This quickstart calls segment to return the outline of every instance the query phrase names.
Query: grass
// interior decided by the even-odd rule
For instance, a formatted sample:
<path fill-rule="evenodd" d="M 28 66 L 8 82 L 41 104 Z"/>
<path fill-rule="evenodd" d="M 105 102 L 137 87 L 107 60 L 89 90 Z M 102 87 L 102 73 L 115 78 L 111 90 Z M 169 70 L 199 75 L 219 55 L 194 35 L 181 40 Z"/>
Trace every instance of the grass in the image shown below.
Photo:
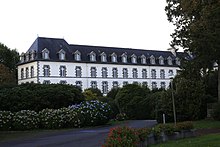
<path fill-rule="evenodd" d="M 154 145 L 149 146 L 151 147 L 178 147 L 176 146 L 181 147 L 219 147 L 220 143 L 220 134 L 212 134 L 208 135 L 192 138 L 185 139 L 173 141 L 169 141 L 165 143 Z"/>
<path fill-rule="evenodd" d="M 197 129 L 207 129 L 216 128 L 220 128 L 220 121 L 208 120 L 202 120 L 198 121 L 194 121 L 193 124 L 196 130 Z"/>

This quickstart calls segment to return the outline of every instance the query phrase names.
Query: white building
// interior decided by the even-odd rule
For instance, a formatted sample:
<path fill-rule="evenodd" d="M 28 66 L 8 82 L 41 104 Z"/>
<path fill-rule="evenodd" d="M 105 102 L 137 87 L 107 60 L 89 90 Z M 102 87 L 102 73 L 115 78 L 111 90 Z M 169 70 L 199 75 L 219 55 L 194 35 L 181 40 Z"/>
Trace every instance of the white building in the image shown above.
<path fill-rule="evenodd" d="M 133 83 L 137 83 L 150 86 L 148 88 L 168 88 L 170 80 L 168 76 L 169 73 L 176 75 L 180 64 L 180 58 L 184 54 L 179 52 L 174 54 L 168 51 L 161 51 L 145 50 L 125 48 L 104 47 L 96 46 L 75 45 L 69 44 L 63 39 L 47 38 L 38 37 L 31 46 L 26 53 L 21 55 L 21 60 L 18 65 L 18 84 L 29 82 L 47 84 L 54 83 L 71 84 L 80 86 L 83 90 L 89 88 L 99 88 L 105 95 L 111 88 Z"/>

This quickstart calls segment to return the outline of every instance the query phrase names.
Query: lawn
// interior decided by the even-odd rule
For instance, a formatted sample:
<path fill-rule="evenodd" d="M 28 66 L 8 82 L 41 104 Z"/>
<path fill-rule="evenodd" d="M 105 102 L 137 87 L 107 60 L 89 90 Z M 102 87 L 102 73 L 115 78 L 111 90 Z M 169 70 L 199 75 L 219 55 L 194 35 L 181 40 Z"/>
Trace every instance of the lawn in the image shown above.
<path fill-rule="evenodd" d="M 220 134 L 211 134 L 209 135 L 208 135 L 192 138 L 185 139 L 173 141 L 169 141 L 165 143 L 154 145 L 149 146 L 152 147 L 219 147 L 220 143 Z"/>
<path fill-rule="evenodd" d="M 199 121 L 195 121 L 193 122 L 195 129 L 204 129 L 219 128 L 220 130 L 220 121 L 208 120 L 201 120 Z"/>

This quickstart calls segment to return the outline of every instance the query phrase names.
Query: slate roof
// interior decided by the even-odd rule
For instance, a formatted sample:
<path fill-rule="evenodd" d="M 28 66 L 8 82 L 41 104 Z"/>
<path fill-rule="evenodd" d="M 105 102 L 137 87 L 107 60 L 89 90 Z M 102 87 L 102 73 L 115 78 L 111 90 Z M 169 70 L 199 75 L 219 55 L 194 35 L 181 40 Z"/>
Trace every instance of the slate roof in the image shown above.
<path fill-rule="evenodd" d="M 96 63 L 109 64 L 109 63 L 116 64 L 133 64 L 135 63 L 131 63 L 131 57 L 134 53 L 138 58 L 137 63 L 137 65 L 144 65 L 142 64 L 141 63 L 141 59 L 140 59 L 142 55 L 145 55 L 147 59 L 147 65 L 151 65 L 150 62 L 150 56 L 154 56 L 156 60 L 156 64 L 152 65 L 154 66 L 157 65 L 162 66 L 161 65 L 159 65 L 159 59 L 158 59 L 161 55 L 164 59 L 164 64 L 163 66 L 176 66 L 175 61 L 176 57 L 169 51 L 160 51 L 150 50 L 138 49 L 124 48 L 110 47 L 96 46 L 82 45 L 68 44 L 64 39 L 52 38 L 38 37 L 33 43 L 26 53 L 26 54 L 35 51 L 35 59 L 33 60 L 41 60 L 39 61 L 46 60 L 42 58 L 42 52 L 46 47 L 49 51 L 49 55 L 50 57 L 49 61 L 60 61 L 59 58 L 58 53 L 62 48 L 66 53 L 66 60 L 63 61 L 66 62 L 79 62 L 74 60 L 74 53 L 78 50 L 81 54 L 81 60 L 80 62 L 84 62 L 89 63 L 90 61 L 89 55 L 92 51 L 96 53 Z M 100 56 L 102 52 L 106 53 L 107 57 L 107 62 L 105 63 L 101 62 L 101 58 Z M 127 57 L 128 61 L 127 63 L 122 63 L 121 60 L 121 54 L 126 53 L 128 58 Z M 117 55 L 117 63 L 112 63 L 110 58 L 111 58 L 112 53 L 118 54 Z M 182 52 L 177 52 L 177 57 L 180 58 L 186 56 L 186 54 Z M 173 65 L 168 65 L 167 60 L 169 56 L 171 57 L 173 61 Z M 23 64 L 27 62 L 22 62 L 24 63 L 20 63 L 18 64 Z"/>

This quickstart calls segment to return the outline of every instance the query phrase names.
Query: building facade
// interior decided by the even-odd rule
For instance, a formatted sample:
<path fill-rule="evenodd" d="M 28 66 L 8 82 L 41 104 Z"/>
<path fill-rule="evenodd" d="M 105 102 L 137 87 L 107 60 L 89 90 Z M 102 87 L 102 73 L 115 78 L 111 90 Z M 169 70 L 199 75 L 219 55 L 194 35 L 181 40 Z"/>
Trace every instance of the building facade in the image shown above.
<path fill-rule="evenodd" d="M 96 46 L 76 45 L 68 44 L 64 39 L 48 38 L 38 37 L 31 46 L 26 53 L 22 53 L 20 61 L 18 65 L 18 84 L 27 83 L 36 83 L 49 84 L 53 83 L 70 84 L 80 86 L 83 90 L 89 88 L 97 88 L 101 90 L 104 95 L 113 88 L 120 87 L 127 84 L 135 83 L 145 85 L 152 89 L 157 88 L 168 88 L 170 80 L 169 75 L 176 75 L 180 65 L 180 59 L 183 55 L 183 53 L 172 53 L 168 51 L 159 51 L 136 49 L 124 48 L 106 47 Z"/>

